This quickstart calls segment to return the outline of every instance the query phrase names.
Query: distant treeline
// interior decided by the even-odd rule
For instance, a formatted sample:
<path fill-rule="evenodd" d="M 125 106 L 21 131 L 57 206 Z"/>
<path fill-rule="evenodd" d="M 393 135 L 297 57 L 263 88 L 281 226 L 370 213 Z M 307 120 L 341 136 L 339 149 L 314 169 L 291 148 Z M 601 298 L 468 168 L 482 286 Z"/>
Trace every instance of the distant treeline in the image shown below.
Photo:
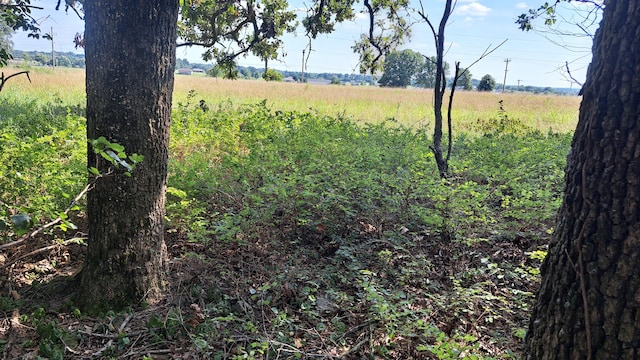
<path fill-rule="evenodd" d="M 301 72 L 297 71 L 276 70 L 281 73 L 286 80 L 294 81 L 317 82 L 336 84 L 343 84 L 348 83 L 354 85 L 377 85 L 377 79 L 369 75 L 356 74 L 326 73 L 304 73 L 304 80 Z M 539 94 L 577 95 L 580 88 L 559 88 L 528 86 L 505 85 L 505 91 L 510 92 L 527 92 Z M 13 50 L 13 56 L 14 60 L 27 62 L 34 65 L 52 66 L 52 52 L 30 51 Z M 85 64 L 84 59 L 84 54 L 79 54 L 71 52 L 55 52 L 55 65 L 65 67 L 84 68 Z M 210 75 L 215 75 L 214 64 L 191 63 L 186 59 L 176 59 L 176 68 L 201 69 Z M 247 79 L 261 79 L 264 72 L 264 68 L 238 66 L 237 68 L 239 77 Z M 473 78 L 472 82 L 475 88 L 477 87 L 479 80 Z M 502 85 L 497 83 L 496 88 L 501 89 Z"/>
<path fill-rule="evenodd" d="M 371 75 L 353 74 L 329 73 L 308 73 L 304 72 L 304 81 L 315 80 L 324 80 L 329 83 L 339 84 L 341 83 L 362 84 L 376 84 L 376 80 Z M 258 68 L 251 66 L 237 66 L 238 77 L 248 79 L 261 79 L 265 68 Z M 215 66 L 212 64 L 191 63 L 185 59 L 177 59 L 176 68 L 201 69 L 205 70 L 210 76 L 215 76 L 216 72 L 213 70 Z M 303 80 L 303 74 L 299 71 L 275 70 L 282 74 L 285 80 L 290 80 L 298 82 Z"/>
<path fill-rule="evenodd" d="M 26 62 L 34 65 L 49 66 L 53 64 L 53 57 L 51 52 L 29 51 L 14 50 L 12 53 L 14 60 Z M 55 52 L 55 66 L 78 68 L 85 68 L 84 54 L 78 54 L 71 52 Z"/>

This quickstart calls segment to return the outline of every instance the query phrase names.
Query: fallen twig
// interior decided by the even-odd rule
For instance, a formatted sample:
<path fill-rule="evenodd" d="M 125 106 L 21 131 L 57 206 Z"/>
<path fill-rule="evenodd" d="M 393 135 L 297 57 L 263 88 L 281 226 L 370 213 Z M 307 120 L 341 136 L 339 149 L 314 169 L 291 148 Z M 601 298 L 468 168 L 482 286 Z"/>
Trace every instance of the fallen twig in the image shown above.
<path fill-rule="evenodd" d="M 24 235 L 19 239 L 15 241 L 5 244 L 0 245 L 0 250 L 10 247 L 18 245 L 22 243 L 28 239 L 36 235 L 42 231 L 57 224 L 62 221 L 62 216 L 59 217 L 31 232 Z M 63 213 L 66 216 L 69 212 L 77 203 L 90 189 L 94 182 L 92 181 L 86 185 L 84 189 L 72 200 L 71 204 L 67 207 Z"/>
<path fill-rule="evenodd" d="M 87 238 L 80 238 L 76 237 L 62 242 L 57 244 L 48 246 L 34 250 L 6 264 L 3 264 L 0 268 L 6 268 L 14 264 L 19 261 L 31 256 L 47 251 L 52 250 L 56 248 L 61 246 L 65 246 L 71 243 L 77 242 L 79 240 L 83 240 Z"/>

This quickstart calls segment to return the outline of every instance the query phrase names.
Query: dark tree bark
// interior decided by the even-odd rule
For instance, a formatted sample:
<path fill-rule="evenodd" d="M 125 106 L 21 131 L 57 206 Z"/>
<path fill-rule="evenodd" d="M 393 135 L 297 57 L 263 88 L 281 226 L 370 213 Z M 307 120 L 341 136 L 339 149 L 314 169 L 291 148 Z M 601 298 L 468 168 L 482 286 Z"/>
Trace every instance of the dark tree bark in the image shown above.
<path fill-rule="evenodd" d="M 127 154 L 136 153 L 144 156 L 144 160 L 134 170 L 131 177 L 124 176 L 122 167 L 113 174 L 99 178 L 88 194 L 89 235 L 87 256 L 81 276 L 81 287 L 77 302 L 81 307 L 91 310 L 117 309 L 130 305 L 156 302 L 162 295 L 166 247 L 163 239 L 169 132 L 174 73 L 178 0 L 133 1 L 129 0 L 97 0 L 85 2 L 86 26 L 85 35 L 87 108 L 87 135 L 90 140 L 103 136 L 108 140 L 124 146 Z M 111 165 L 90 149 L 88 153 L 88 165 L 106 173 Z"/>
<path fill-rule="evenodd" d="M 559 213 L 557 231 L 542 269 L 542 282 L 533 311 L 526 342 L 526 359 L 640 359 L 640 2 L 633 0 L 609 0 L 605 8 L 602 23 L 594 41 L 593 58 L 585 82 L 579 121 L 568 160 L 564 201 Z"/>

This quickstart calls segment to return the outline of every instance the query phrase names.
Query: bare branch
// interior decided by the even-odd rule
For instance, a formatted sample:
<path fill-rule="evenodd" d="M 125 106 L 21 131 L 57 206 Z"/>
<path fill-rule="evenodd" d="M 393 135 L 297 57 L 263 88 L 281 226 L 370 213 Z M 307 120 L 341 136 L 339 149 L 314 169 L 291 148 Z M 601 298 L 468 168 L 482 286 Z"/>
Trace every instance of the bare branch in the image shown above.
<path fill-rule="evenodd" d="M 447 111 L 448 138 L 448 145 L 447 149 L 446 162 L 450 161 L 450 158 L 452 151 L 453 136 L 452 123 L 452 110 L 455 90 L 456 90 L 458 80 L 461 76 L 460 69 L 460 62 L 455 62 L 455 73 L 453 81 L 451 87 L 451 89 Z M 465 72 L 467 71 L 465 68 Z"/>
<path fill-rule="evenodd" d="M 370 44 L 376 48 L 378 52 L 378 54 L 371 63 L 373 64 L 377 63 L 384 54 L 384 50 L 378 43 L 375 39 L 374 34 L 375 13 L 369 1 L 370 0 L 364 0 L 364 4 L 369 14 L 369 40 Z"/>
<path fill-rule="evenodd" d="M 468 66 L 467 66 L 463 72 L 454 78 L 455 83 L 458 79 L 469 69 L 477 63 L 495 51 L 503 45 L 509 40 L 507 39 L 506 39 L 498 45 L 492 49 L 491 48 L 491 43 L 480 56 L 480 57 L 473 62 Z"/>
<path fill-rule="evenodd" d="M 569 61 L 565 62 L 565 65 L 568 76 L 572 81 L 580 86 L 584 86 L 583 85 L 581 82 L 574 78 L 572 74 L 571 73 L 569 66 Z"/>
<path fill-rule="evenodd" d="M 27 78 L 31 84 L 31 80 L 29 76 L 29 71 L 21 71 L 19 72 L 18 72 L 8 76 L 5 78 L 4 72 L 1 73 L 0 78 L 0 92 L 1 92 L 4 86 L 9 79 L 18 75 L 22 74 L 26 74 Z"/>

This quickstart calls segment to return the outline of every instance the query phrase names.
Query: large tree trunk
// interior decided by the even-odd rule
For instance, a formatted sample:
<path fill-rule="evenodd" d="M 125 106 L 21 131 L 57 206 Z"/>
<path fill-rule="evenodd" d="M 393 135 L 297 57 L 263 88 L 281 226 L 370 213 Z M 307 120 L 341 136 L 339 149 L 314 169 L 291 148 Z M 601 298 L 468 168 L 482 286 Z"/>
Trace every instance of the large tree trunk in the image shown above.
<path fill-rule="evenodd" d="M 137 166 L 130 177 L 126 176 L 122 167 L 98 180 L 88 194 L 89 235 L 87 256 L 81 276 L 81 289 L 77 302 L 83 307 L 92 310 L 116 309 L 143 302 L 152 303 L 160 298 L 163 286 L 164 260 L 166 249 L 163 239 L 169 132 L 174 73 L 178 8 L 178 0 L 133 1 L 129 0 L 96 0 L 85 2 L 86 25 L 85 34 L 87 108 L 87 135 L 90 140 L 103 136 L 108 140 L 124 146 L 127 154 L 136 153 L 144 156 L 143 162 Z M 88 152 L 88 165 L 106 173 L 111 165 L 90 148 Z"/>
<path fill-rule="evenodd" d="M 592 63 L 588 71 L 578 125 L 568 159 L 565 197 L 559 213 L 557 232 L 542 270 L 543 277 L 527 335 L 526 352 L 528 359 L 640 359 L 640 3 L 636 0 L 611 0 L 606 3 L 603 21 L 594 42 Z"/>

